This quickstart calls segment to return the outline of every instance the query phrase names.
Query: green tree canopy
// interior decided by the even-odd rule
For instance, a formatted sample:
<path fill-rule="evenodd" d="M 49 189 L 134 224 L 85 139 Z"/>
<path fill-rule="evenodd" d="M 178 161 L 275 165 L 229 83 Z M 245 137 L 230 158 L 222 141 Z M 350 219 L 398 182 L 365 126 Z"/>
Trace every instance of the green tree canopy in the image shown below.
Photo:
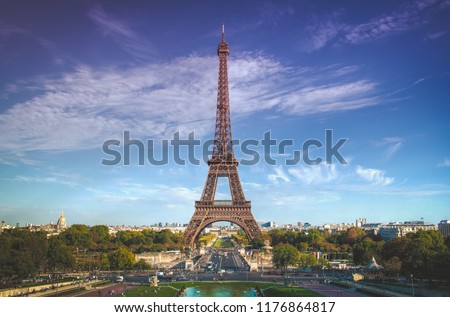
<path fill-rule="evenodd" d="M 88 226 L 80 224 L 74 224 L 67 229 L 61 234 L 63 239 L 67 245 L 76 248 L 87 248 L 91 247 L 93 242 L 91 233 Z"/>
<path fill-rule="evenodd" d="M 93 243 L 97 245 L 104 246 L 105 246 L 110 242 L 111 238 L 108 227 L 104 225 L 97 225 L 90 228 Z"/>
<path fill-rule="evenodd" d="M 109 262 L 109 267 L 112 269 L 117 269 L 121 270 L 132 269 L 134 266 L 136 262 L 135 257 L 132 252 L 129 251 L 126 247 L 122 246 L 120 248 L 115 251 L 109 254 L 108 258 Z"/>
<path fill-rule="evenodd" d="M 24 278 L 36 275 L 36 274 L 45 270 L 47 258 L 48 241 L 44 232 L 30 232 L 25 229 L 17 228 L 15 229 L 7 230 L 0 235 L 0 277 L 15 277 Z"/>
<path fill-rule="evenodd" d="M 441 233 L 436 230 L 420 230 L 415 233 L 408 236 L 411 240 L 406 249 L 403 265 L 403 271 L 411 273 L 418 277 L 427 277 L 431 278 L 433 275 L 433 264 L 440 263 L 435 259 L 441 255 L 445 255 L 448 251 L 444 243 L 444 239 Z"/>
<path fill-rule="evenodd" d="M 279 244 L 273 248 L 273 253 L 272 260 L 275 267 L 278 268 L 282 269 L 284 271 L 286 270 L 288 266 L 296 265 L 298 261 L 300 252 L 293 246 L 289 244 Z"/>
<path fill-rule="evenodd" d="M 51 271 L 57 271 L 69 269 L 74 267 L 75 262 L 75 258 L 72 253 L 68 246 L 63 242 L 61 238 L 57 237 L 51 237 L 49 240 L 49 245 L 47 255 L 47 259 L 48 269 Z"/>
<path fill-rule="evenodd" d="M 368 264 L 373 256 L 378 259 L 380 259 L 380 255 L 385 241 L 374 241 L 369 238 L 367 238 L 360 242 L 354 245 L 353 254 L 353 260 L 355 264 L 359 264 L 364 265 Z"/>

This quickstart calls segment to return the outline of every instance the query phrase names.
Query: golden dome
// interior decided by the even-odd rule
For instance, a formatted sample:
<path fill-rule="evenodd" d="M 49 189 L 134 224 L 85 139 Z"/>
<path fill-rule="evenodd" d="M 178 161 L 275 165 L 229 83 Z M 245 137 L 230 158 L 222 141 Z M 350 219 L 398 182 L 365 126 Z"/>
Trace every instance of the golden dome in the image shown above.
<path fill-rule="evenodd" d="M 64 212 L 62 211 L 61 215 L 58 220 L 57 223 L 57 228 L 60 229 L 65 229 L 67 226 L 66 217 L 65 219 Z"/>

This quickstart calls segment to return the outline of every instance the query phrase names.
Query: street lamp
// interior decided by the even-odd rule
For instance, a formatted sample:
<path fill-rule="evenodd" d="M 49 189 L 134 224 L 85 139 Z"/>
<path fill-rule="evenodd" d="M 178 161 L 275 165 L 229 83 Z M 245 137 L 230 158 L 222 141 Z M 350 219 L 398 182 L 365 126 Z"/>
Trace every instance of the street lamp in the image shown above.
<path fill-rule="evenodd" d="M 413 274 L 411 274 L 411 280 L 412 292 L 412 296 L 415 297 L 414 287 L 413 280 Z"/>
<path fill-rule="evenodd" d="M 263 262 L 263 258 L 261 255 L 261 276 L 262 278 L 264 271 Z"/>

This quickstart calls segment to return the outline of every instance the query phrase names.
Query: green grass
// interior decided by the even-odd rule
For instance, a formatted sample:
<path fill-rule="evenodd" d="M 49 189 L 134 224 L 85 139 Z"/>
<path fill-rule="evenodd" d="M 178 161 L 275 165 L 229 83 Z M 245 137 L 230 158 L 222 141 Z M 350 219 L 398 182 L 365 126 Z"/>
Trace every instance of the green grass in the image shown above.
<path fill-rule="evenodd" d="M 213 247 L 219 247 L 230 248 L 234 247 L 233 243 L 230 241 L 218 238 L 215 242 L 214 241 Z"/>
<path fill-rule="evenodd" d="M 175 297 L 177 293 L 177 289 L 175 289 L 171 287 L 164 286 L 160 285 L 162 286 L 155 287 L 145 286 L 141 286 L 131 289 L 127 290 L 123 293 L 125 297 Z"/>
<path fill-rule="evenodd" d="M 229 286 L 234 286 L 242 288 L 254 288 L 259 287 L 264 292 L 265 296 L 272 297 L 320 297 L 320 294 L 300 287 L 285 287 L 280 285 L 280 284 L 268 282 L 254 282 L 248 281 L 238 282 L 240 281 L 232 282 L 209 282 L 187 281 L 185 282 L 181 282 L 161 283 L 158 287 L 142 286 L 127 290 L 123 295 L 127 297 L 175 297 L 179 288 L 180 290 L 183 286 L 187 288 L 192 287 L 200 287 L 204 289 L 214 288 L 222 284 Z"/>
<path fill-rule="evenodd" d="M 164 285 L 172 286 L 176 288 L 181 288 L 183 284 L 186 288 L 191 287 L 195 287 L 199 286 L 204 287 L 215 287 L 218 285 L 225 284 L 229 286 L 253 287 L 259 286 L 262 289 L 272 286 L 279 286 L 280 284 L 269 282 L 263 282 L 241 281 L 235 281 L 227 282 L 213 281 L 209 282 L 201 281 L 187 281 L 185 282 L 177 282 L 165 283 Z"/>
<path fill-rule="evenodd" d="M 304 288 L 298 287 L 275 287 L 264 290 L 263 291 L 266 297 L 322 297 L 322 295 L 318 293 Z"/>

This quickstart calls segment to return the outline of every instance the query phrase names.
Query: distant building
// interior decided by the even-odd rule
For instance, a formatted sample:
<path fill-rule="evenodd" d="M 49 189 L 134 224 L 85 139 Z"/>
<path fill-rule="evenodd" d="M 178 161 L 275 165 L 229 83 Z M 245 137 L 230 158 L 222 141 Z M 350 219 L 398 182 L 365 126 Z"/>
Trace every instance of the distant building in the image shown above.
<path fill-rule="evenodd" d="M 421 229 L 424 230 L 436 230 L 436 225 L 430 223 L 426 223 L 423 221 L 408 221 L 410 222 L 398 223 L 390 223 L 386 225 L 382 225 L 377 233 L 382 237 L 383 240 L 388 241 L 392 240 L 397 237 L 403 237 L 410 233 L 414 233 Z"/>
<path fill-rule="evenodd" d="M 271 228 L 275 227 L 275 222 L 271 221 L 263 223 L 260 226 L 263 228 Z"/>
<path fill-rule="evenodd" d="M 27 223 L 25 227 L 30 231 L 43 231 L 47 232 L 48 235 L 51 235 L 58 234 L 66 229 L 67 229 L 67 222 L 63 211 L 56 224 L 52 221 L 48 224 L 35 224 Z"/>
<path fill-rule="evenodd" d="M 59 230 L 65 230 L 67 227 L 67 223 L 66 219 L 64 215 L 64 212 L 62 211 L 61 215 L 58 220 L 56 225 L 56 229 Z"/>
<path fill-rule="evenodd" d="M 356 218 L 355 225 L 357 227 L 361 227 L 366 224 L 366 218 L 358 218 L 357 220 Z"/>
<path fill-rule="evenodd" d="M 438 230 L 442 233 L 444 237 L 446 237 L 450 235 L 450 220 L 442 220 L 438 225 Z"/>
<path fill-rule="evenodd" d="M 3 219 L 2 222 L 0 224 L 0 233 L 4 231 L 5 230 L 14 228 L 13 227 L 13 226 L 6 224 L 6 223 Z"/>

